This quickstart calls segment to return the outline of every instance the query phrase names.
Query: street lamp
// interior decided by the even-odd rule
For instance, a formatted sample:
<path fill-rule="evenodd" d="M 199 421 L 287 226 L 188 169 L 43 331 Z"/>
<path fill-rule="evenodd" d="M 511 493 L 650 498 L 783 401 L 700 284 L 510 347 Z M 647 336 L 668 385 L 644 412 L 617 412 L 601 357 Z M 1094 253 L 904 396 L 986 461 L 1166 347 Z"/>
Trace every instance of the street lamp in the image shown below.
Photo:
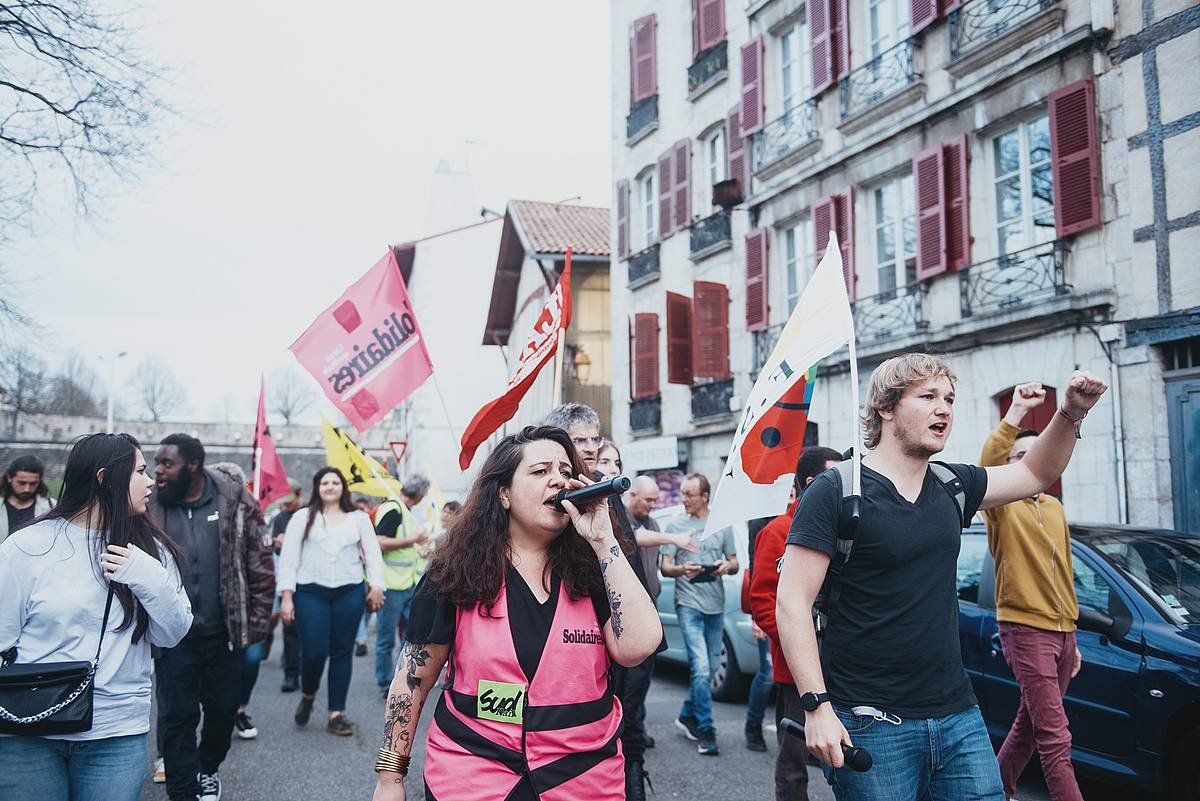
<path fill-rule="evenodd" d="M 106 428 L 106 433 L 113 433 L 114 425 L 114 398 L 116 371 L 116 362 L 127 355 L 127 351 L 121 351 L 112 356 L 108 357 L 101 355 L 98 357 L 100 361 L 108 363 L 107 389 L 108 390 L 107 399 Z"/>

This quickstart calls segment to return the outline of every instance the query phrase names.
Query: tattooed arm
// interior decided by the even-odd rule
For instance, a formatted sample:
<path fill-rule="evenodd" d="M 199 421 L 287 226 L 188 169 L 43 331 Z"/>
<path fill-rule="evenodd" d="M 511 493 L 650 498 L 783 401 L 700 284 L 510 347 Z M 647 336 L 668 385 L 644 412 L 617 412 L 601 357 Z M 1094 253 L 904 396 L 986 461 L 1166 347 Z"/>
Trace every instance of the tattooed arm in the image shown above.
<path fill-rule="evenodd" d="M 405 643 L 397 668 L 392 680 L 386 705 L 382 748 L 407 756 L 411 754 L 417 725 L 425 702 L 447 660 L 449 644 L 431 644 Z M 378 783 L 374 797 L 376 801 L 393 800 L 401 801 L 405 798 L 403 777 L 391 771 L 383 771 L 378 774 Z"/>

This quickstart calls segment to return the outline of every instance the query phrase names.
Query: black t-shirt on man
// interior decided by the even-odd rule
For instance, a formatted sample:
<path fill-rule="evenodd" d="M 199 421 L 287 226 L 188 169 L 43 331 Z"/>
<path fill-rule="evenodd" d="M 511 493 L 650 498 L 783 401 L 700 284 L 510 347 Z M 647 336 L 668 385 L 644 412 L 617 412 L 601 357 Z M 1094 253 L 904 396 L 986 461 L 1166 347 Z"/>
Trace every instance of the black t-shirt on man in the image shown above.
<path fill-rule="evenodd" d="M 9 534 L 15 533 L 19 529 L 26 527 L 33 521 L 36 506 L 36 502 L 22 509 L 19 509 L 6 502 L 4 504 L 8 520 L 8 528 Z"/>
<path fill-rule="evenodd" d="M 822 644 L 822 667 L 829 694 L 840 706 L 868 705 L 907 718 L 936 718 L 962 711 L 977 703 L 962 662 L 959 640 L 956 577 L 962 525 L 954 498 L 930 471 L 915 504 L 903 498 L 888 478 L 864 465 L 862 469 L 863 508 L 853 550 L 841 577 L 841 593 Z M 786 542 L 833 555 L 841 486 L 831 470 L 819 475 L 802 495 Z M 968 520 L 975 514 L 987 489 L 986 470 L 975 465 L 947 464 L 962 482 L 966 495 L 964 514 Z"/>

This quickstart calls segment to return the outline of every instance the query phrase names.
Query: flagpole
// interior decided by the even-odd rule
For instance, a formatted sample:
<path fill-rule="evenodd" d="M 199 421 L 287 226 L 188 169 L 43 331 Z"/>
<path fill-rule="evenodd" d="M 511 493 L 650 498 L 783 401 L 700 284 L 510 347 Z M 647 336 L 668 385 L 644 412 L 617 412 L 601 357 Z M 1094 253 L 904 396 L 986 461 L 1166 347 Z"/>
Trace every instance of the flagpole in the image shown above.
<path fill-rule="evenodd" d="M 438 381 L 436 370 L 432 374 L 435 391 L 439 399 L 443 412 L 445 416 L 449 432 L 451 434 L 453 442 L 456 447 L 460 447 L 460 440 L 454 428 L 452 420 Z"/>
<path fill-rule="evenodd" d="M 254 465 L 253 482 L 255 499 L 261 502 L 261 482 L 262 459 L 261 447 L 259 439 L 260 433 L 258 416 L 256 411 L 255 433 L 253 446 L 254 454 Z M 259 410 L 264 410 L 265 398 L 265 377 L 260 373 L 260 389 Z"/>
<path fill-rule="evenodd" d="M 852 423 L 853 469 L 852 492 L 853 496 L 861 496 L 862 425 L 859 420 L 860 398 L 858 365 L 857 365 L 855 336 L 852 328 L 848 344 L 851 387 L 852 409 L 851 419 Z"/>

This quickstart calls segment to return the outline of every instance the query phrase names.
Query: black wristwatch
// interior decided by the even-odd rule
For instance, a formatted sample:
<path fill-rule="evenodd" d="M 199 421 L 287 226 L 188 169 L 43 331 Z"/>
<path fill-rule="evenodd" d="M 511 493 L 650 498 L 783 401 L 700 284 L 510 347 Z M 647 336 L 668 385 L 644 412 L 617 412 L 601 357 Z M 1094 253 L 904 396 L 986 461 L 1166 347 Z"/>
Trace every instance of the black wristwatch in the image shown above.
<path fill-rule="evenodd" d="M 822 693 L 806 692 L 800 696 L 801 705 L 806 712 L 814 712 L 823 703 L 829 702 L 829 697 L 828 693 Z"/>

